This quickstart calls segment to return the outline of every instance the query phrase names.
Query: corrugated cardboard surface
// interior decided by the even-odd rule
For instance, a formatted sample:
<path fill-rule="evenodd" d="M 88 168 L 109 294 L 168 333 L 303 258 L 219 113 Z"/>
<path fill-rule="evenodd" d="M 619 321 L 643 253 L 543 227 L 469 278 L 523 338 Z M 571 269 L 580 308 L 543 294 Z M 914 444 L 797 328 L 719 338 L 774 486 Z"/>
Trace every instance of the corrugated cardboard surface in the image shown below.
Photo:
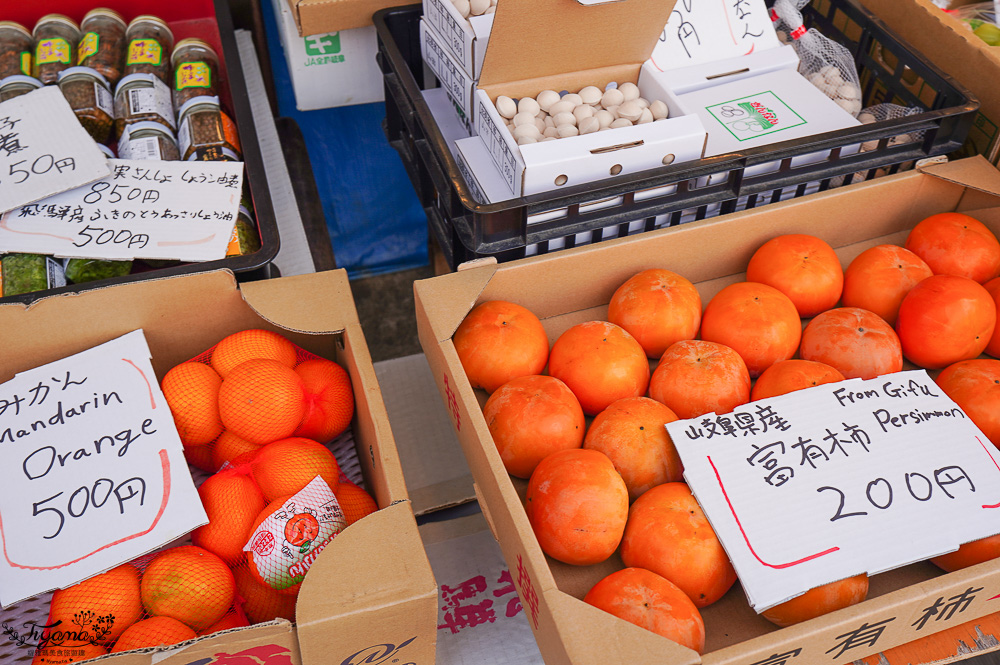
<path fill-rule="evenodd" d="M 960 22 L 940 9 L 931 0 L 861 0 L 862 4 L 872 11 L 921 53 L 971 91 L 980 100 L 980 108 L 970 130 L 969 141 L 973 142 L 975 151 L 995 163 L 1000 155 L 1000 87 L 996 83 L 1000 78 L 1000 49 L 987 45 Z"/>
<path fill-rule="evenodd" d="M 513 573 L 525 607 L 534 607 L 532 626 L 547 663 L 702 663 L 721 664 L 849 662 L 1000 609 L 1000 560 L 946 575 L 926 561 L 872 577 L 868 601 L 786 629 L 779 629 L 751 611 L 738 585 L 717 603 L 703 610 L 707 633 L 706 652 L 703 656 L 592 608 L 579 600 L 595 582 L 623 565 L 617 556 L 594 567 L 572 567 L 544 557 L 522 507 L 526 483 L 506 474 L 479 406 L 486 395 L 470 387 L 450 338 L 458 324 L 477 301 L 507 298 L 525 306 L 541 317 L 551 341 L 572 324 L 606 317 L 608 300 L 619 285 L 641 269 L 663 266 L 696 282 L 704 302 L 725 285 L 744 279 L 743 271 L 754 250 L 769 238 L 786 233 L 812 233 L 832 244 L 845 265 L 860 252 L 876 244 L 903 241 L 910 227 L 930 214 L 952 210 L 972 211 L 995 231 L 1000 231 L 1000 174 L 980 157 L 776 204 L 759 211 L 749 211 L 540 258 L 478 268 L 415 283 L 418 331 L 439 388 L 451 407 L 453 420 L 481 496 L 481 503 Z M 951 614 L 937 611 L 949 602 L 956 605 Z"/>
<path fill-rule="evenodd" d="M 375 12 L 385 8 L 397 6 L 401 4 L 396 0 L 287 0 L 292 11 L 300 36 L 328 33 L 373 25 L 372 17 Z"/>
<path fill-rule="evenodd" d="M 547 77 L 623 64 L 639 65 L 649 57 L 674 5 L 674 0 L 623 0 L 588 6 L 573 0 L 505 0 L 498 4 L 480 79 L 483 86 L 499 83 Z"/>
<path fill-rule="evenodd" d="M 83 350 L 139 328 L 145 333 L 158 379 L 177 363 L 188 360 L 229 334 L 252 327 L 276 330 L 307 350 L 340 363 L 351 375 L 356 407 L 352 427 L 367 488 L 381 509 L 342 532 L 319 556 L 302 584 L 297 606 L 297 627 L 283 621 L 208 637 L 178 649 L 116 656 L 114 662 L 146 664 L 167 660 L 178 665 L 239 653 L 270 665 L 312 665 L 349 660 L 357 653 L 369 654 L 387 644 L 407 646 L 402 654 L 412 662 L 430 663 L 434 660 L 437 588 L 411 510 L 392 433 L 344 270 L 246 283 L 238 287 L 231 271 L 217 271 L 135 283 L 40 299 L 29 307 L 18 304 L 0 304 L 0 326 L 8 353 L 0 355 L 0 381 L 7 381 L 16 373 Z"/>

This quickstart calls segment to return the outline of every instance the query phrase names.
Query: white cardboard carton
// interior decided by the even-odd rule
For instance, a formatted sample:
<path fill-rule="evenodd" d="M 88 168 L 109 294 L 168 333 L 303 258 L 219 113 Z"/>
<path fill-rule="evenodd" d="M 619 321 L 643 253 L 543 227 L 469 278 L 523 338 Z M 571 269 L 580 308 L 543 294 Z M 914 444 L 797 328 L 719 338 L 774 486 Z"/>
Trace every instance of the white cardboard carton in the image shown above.
<path fill-rule="evenodd" d="M 383 101 L 384 97 L 383 77 L 375 59 L 377 51 L 377 37 L 375 27 L 369 26 L 301 37 L 292 12 L 286 0 L 272 0 L 279 29 L 279 36 L 288 66 L 298 110 L 302 111 Z"/>
<path fill-rule="evenodd" d="M 472 128 L 473 95 L 475 90 L 475 80 L 455 59 L 451 52 L 444 45 L 444 40 L 426 20 L 420 19 L 420 34 L 421 50 L 424 62 L 432 71 L 451 100 L 460 121 L 467 127 Z"/>
<path fill-rule="evenodd" d="M 697 159 L 703 155 L 704 130 L 699 119 L 684 115 L 674 95 L 657 87 L 655 95 L 646 89 L 647 77 L 640 74 L 641 64 L 647 60 L 674 4 L 657 0 L 626 0 L 585 3 L 575 0 L 505 0 L 497 6 L 491 34 L 497 37 L 486 54 L 475 97 L 474 117 L 476 130 L 514 196 L 528 195 L 639 172 L 672 163 Z M 662 99 L 670 109 L 671 117 L 666 120 L 518 147 L 493 104 L 500 94 L 517 99 L 548 89 L 575 92 L 591 84 L 602 89 L 628 81 L 636 83 L 647 100 Z"/>
<path fill-rule="evenodd" d="M 485 14 L 481 16 L 470 16 L 468 20 L 462 16 L 450 0 L 423 0 L 423 21 L 428 23 L 441 38 L 442 45 L 451 53 L 471 78 L 478 79 L 481 71 L 493 21 L 494 14 Z"/>
<path fill-rule="evenodd" d="M 487 204 L 500 202 L 512 197 L 505 181 L 497 169 L 483 143 L 474 136 L 456 141 L 458 166 L 469 187 L 474 198 L 480 203 Z"/>
<path fill-rule="evenodd" d="M 655 55 L 646 63 L 650 71 L 657 71 L 657 78 L 662 79 L 665 86 L 678 95 L 729 82 L 744 79 L 779 70 L 796 70 L 800 61 L 793 47 L 787 45 L 772 49 L 756 51 L 747 55 L 673 69 L 665 68 L 663 62 L 656 60 Z"/>

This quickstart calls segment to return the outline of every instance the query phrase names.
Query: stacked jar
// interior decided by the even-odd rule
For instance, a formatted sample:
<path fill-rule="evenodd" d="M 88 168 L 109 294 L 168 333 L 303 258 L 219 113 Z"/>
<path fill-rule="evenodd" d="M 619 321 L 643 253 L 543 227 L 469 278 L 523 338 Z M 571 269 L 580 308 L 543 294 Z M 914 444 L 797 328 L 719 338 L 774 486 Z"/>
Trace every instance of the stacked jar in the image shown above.
<path fill-rule="evenodd" d="M 43 84 L 32 76 L 32 61 L 33 39 L 31 33 L 23 26 L 13 21 L 0 21 L 0 103 L 40 88 Z"/>

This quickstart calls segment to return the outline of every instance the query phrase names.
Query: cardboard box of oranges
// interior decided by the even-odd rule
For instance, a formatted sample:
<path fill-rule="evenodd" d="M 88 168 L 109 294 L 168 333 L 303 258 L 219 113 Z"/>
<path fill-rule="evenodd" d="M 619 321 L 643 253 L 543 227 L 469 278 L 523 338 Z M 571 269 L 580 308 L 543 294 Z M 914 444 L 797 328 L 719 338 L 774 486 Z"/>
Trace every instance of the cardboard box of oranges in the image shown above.
<path fill-rule="evenodd" d="M 0 305 L 0 323 L 8 351 L 0 361 L 0 381 L 7 381 L 19 372 L 71 355 L 141 328 L 151 349 L 153 366 L 160 381 L 171 368 L 198 355 L 232 333 L 256 328 L 278 332 L 306 351 L 339 364 L 349 374 L 356 409 L 351 425 L 363 478 L 379 509 L 343 530 L 316 558 L 301 584 L 292 623 L 282 619 L 218 633 L 169 648 L 109 655 L 108 660 L 117 663 L 161 663 L 177 665 L 243 662 L 277 665 L 374 662 L 368 658 L 397 658 L 404 662 L 434 662 L 437 616 L 437 588 L 421 542 L 404 483 L 397 451 L 345 272 L 341 270 L 237 285 L 231 271 L 219 271 L 113 286 L 84 293 L 44 298 L 27 307 L 19 304 Z M 0 654 L 9 649 L 16 657 L 22 649 L 30 661 L 29 646 L 5 639 Z"/>
<path fill-rule="evenodd" d="M 509 565 L 523 605 L 546 662 L 601 665 L 651 663 L 733 665 L 787 665 L 850 662 L 1000 610 L 1000 558 L 947 574 L 926 560 L 871 576 L 866 601 L 781 629 L 753 611 L 738 584 L 716 602 L 701 608 L 705 639 L 702 654 L 602 611 L 582 600 L 597 582 L 625 566 L 619 552 L 595 565 L 569 565 L 547 556 L 524 507 L 526 497 L 539 496 L 541 487 L 509 475 L 483 413 L 488 393 L 473 388 L 458 354 L 465 341 L 454 333 L 475 305 L 488 301 L 510 301 L 526 308 L 540 319 L 550 345 L 566 331 L 586 321 L 607 321 L 609 303 L 619 286 L 641 271 L 660 267 L 684 276 L 696 286 L 703 303 L 729 285 L 746 280 L 745 270 L 753 253 L 768 240 L 786 234 L 812 234 L 830 244 L 844 267 L 862 251 L 880 244 L 902 244 L 912 227 L 931 214 L 966 211 L 1000 234 L 1000 172 L 979 156 L 698 223 L 500 265 L 492 261 L 472 262 L 456 273 L 414 283 L 420 340 L 474 476 L 481 505 Z M 551 459 L 582 450 L 554 453 L 537 467 L 539 474 Z M 552 533 L 543 529 L 546 542 Z"/>

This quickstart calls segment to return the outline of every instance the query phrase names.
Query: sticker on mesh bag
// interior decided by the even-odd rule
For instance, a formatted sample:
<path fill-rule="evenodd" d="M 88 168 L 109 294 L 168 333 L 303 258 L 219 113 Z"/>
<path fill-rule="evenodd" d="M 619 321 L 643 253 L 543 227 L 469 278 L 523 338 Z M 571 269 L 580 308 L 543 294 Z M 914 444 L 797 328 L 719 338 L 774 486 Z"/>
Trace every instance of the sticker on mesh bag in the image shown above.
<path fill-rule="evenodd" d="M 252 572 L 260 581 L 277 590 L 289 589 L 302 582 L 307 572 L 320 553 L 347 524 L 346 518 L 332 490 L 321 477 L 317 476 L 304 488 L 290 497 L 274 501 L 265 508 L 266 516 L 254 530 L 244 548 Z"/>

